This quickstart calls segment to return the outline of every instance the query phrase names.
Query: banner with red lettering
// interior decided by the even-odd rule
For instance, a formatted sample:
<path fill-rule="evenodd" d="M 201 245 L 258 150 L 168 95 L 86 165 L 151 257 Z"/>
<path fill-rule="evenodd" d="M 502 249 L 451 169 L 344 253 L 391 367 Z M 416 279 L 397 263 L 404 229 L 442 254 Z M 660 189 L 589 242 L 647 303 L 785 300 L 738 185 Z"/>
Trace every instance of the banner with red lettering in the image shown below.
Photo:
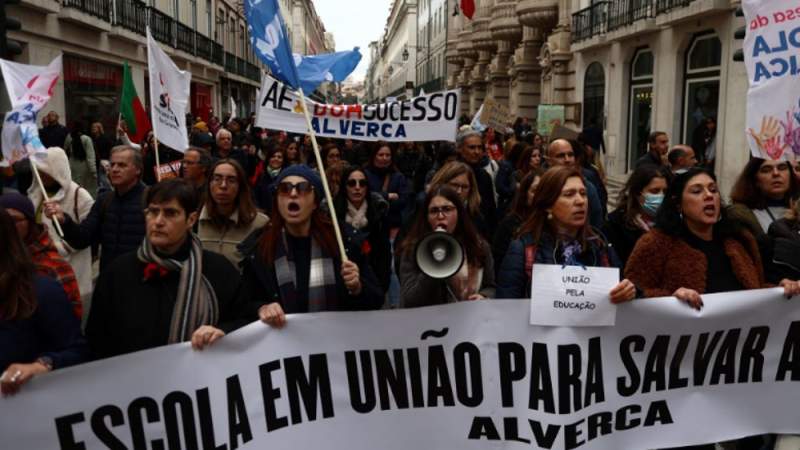
<path fill-rule="evenodd" d="M 387 141 L 391 142 L 420 141 L 455 141 L 460 113 L 460 95 L 458 89 L 424 95 L 411 99 L 387 102 L 383 104 L 349 105 L 322 104 L 306 99 L 306 104 L 312 114 L 312 126 L 317 136 L 365 141 Z M 264 74 L 258 100 L 256 125 L 263 128 L 305 134 L 308 130 L 299 96 L 286 85 Z"/>
<path fill-rule="evenodd" d="M 553 449 L 651 449 L 719 442 L 762 433 L 800 434 L 800 299 L 786 300 L 779 289 L 704 295 L 704 308 L 699 312 L 673 298 L 641 299 L 619 306 L 615 327 L 550 327 L 529 325 L 529 300 L 487 300 L 416 309 L 290 315 L 282 330 L 258 322 L 225 337 L 204 351 L 193 351 L 187 342 L 61 370 L 35 378 L 13 397 L 0 398 L 0 434 L 5 449 L 188 448 L 201 449 L 333 449 L 368 450 L 526 448 Z"/>

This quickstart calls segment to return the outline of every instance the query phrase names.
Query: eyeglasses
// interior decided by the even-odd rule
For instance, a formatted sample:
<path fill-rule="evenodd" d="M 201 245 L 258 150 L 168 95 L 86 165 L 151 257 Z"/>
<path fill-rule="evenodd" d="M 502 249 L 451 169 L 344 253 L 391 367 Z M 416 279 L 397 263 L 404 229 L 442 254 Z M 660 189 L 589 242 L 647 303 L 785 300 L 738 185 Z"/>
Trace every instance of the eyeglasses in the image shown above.
<path fill-rule="evenodd" d="M 456 209 L 456 207 L 451 205 L 444 205 L 446 206 L 434 207 L 429 208 L 428 212 L 429 216 L 433 217 L 437 217 L 440 215 L 448 216 L 452 214 Z"/>
<path fill-rule="evenodd" d="M 238 178 L 233 176 L 216 175 L 216 174 L 212 176 L 211 183 L 217 185 L 222 185 L 224 181 L 228 185 L 234 186 L 239 184 Z"/>
<path fill-rule="evenodd" d="M 455 183 L 452 182 L 447 185 L 458 193 L 463 192 L 469 192 L 469 191 L 471 187 L 469 184 L 463 184 Z"/>
<path fill-rule="evenodd" d="M 286 182 L 282 182 L 277 185 L 277 189 L 279 194 L 286 195 L 290 195 L 295 188 L 300 196 L 314 191 L 313 185 L 310 182 L 304 181 L 296 183 Z"/>
<path fill-rule="evenodd" d="M 188 166 L 198 164 L 198 162 L 197 161 L 185 160 L 186 159 L 182 160 L 182 165 L 184 166 Z"/>
<path fill-rule="evenodd" d="M 349 179 L 347 182 L 347 186 L 350 187 L 354 187 L 358 186 L 361 187 L 366 187 L 367 185 L 367 180 L 365 179 Z"/>
<path fill-rule="evenodd" d="M 172 208 L 149 207 L 144 209 L 144 213 L 147 218 L 152 220 L 158 218 L 161 213 L 163 212 L 164 217 L 169 220 L 173 220 L 178 218 L 183 214 L 183 210 Z"/>

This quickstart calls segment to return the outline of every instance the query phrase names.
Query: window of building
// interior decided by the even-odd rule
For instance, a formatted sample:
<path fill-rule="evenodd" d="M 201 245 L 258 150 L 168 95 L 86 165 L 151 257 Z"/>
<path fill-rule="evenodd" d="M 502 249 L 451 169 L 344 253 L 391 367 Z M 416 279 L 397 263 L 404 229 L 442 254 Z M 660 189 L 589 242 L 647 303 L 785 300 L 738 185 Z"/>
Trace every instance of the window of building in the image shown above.
<path fill-rule="evenodd" d="M 193 30 L 197 30 L 197 0 L 191 0 L 191 20 L 192 28 Z"/>
<path fill-rule="evenodd" d="M 637 51 L 631 63 L 630 80 L 630 88 L 628 140 L 628 168 L 632 169 L 636 160 L 648 151 L 648 137 L 651 131 L 652 113 L 654 56 L 650 48 L 642 48 Z"/>
<path fill-rule="evenodd" d="M 179 0 L 173 0 L 173 11 L 174 19 L 178 21 L 180 20 L 179 9 Z"/>
<path fill-rule="evenodd" d="M 236 30 L 236 18 L 232 16 L 229 18 L 228 47 L 226 50 L 232 53 L 235 53 L 236 49 L 235 50 L 236 44 L 235 36 Z"/>
<path fill-rule="evenodd" d="M 206 17 L 207 25 L 206 23 L 207 31 L 207 36 L 210 37 L 212 36 L 212 13 L 211 0 L 206 0 Z"/>
<path fill-rule="evenodd" d="M 603 125 L 605 104 L 605 75 L 603 66 L 598 62 L 594 62 L 588 66 L 585 75 L 583 92 L 584 97 L 583 112 L 583 127 L 592 127 L 598 129 L 604 129 Z"/>
<path fill-rule="evenodd" d="M 217 12 L 216 19 L 216 30 L 214 38 L 217 43 L 224 45 L 225 33 L 224 35 L 225 21 L 225 14 L 224 9 L 219 8 Z"/>
<path fill-rule="evenodd" d="M 240 53 L 239 53 L 241 57 L 246 58 L 246 47 L 247 49 L 245 40 L 246 38 L 244 25 L 240 25 L 239 30 L 239 35 Z"/>
<path fill-rule="evenodd" d="M 699 161 L 706 161 L 706 152 L 713 150 L 719 104 L 721 55 L 721 43 L 719 37 L 712 32 L 707 32 L 696 35 L 687 50 L 685 56 L 683 114 L 682 142 L 687 142 L 692 146 Z"/>
<path fill-rule="evenodd" d="M 112 135 L 116 127 L 116 121 L 119 110 L 119 99 L 122 83 L 122 67 L 86 59 L 81 56 L 66 54 L 63 59 L 63 71 L 64 95 L 70 100 L 66 102 L 65 119 L 67 126 L 71 126 L 77 119 L 87 124 L 98 120 L 102 123 L 107 134 Z M 145 92 L 144 99 L 148 98 Z"/>

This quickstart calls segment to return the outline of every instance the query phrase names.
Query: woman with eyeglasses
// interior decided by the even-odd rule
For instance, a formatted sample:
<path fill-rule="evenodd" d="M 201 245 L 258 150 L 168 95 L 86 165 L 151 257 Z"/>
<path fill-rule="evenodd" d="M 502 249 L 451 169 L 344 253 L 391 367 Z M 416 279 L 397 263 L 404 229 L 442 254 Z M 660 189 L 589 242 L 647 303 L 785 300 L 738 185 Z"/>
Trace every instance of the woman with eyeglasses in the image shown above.
<path fill-rule="evenodd" d="M 791 164 L 786 161 L 775 161 L 758 158 L 751 158 L 745 166 L 738 178 L 731 192 L 731 198 L 732 204 L 727 211 L 728 216 L 733 222 L 743 226 L 762 244 L 771 224 L 784 217 L 791 207 L 792 201 L 797 199 L 800 194 L 800 182 L 795 178 Z"/>
<path fill-rule="evenodd" d="M 380 195 L 370 192 L 368 181 L 364 169 L 356 167 L 348 167 L 342 174 L 343 185 L 334 201 L 339 223 L 347 240 L 351 241 L 354 246 L 361 249 L 374 272 L 384 293 L 388 290 L 389 286 L 391 265 L 391 249 L 389 237 L 389 228 L 385 220 L 389 205 Z"/>
<path fill-rule="evenodd" d="M 599 231 L 591 227 L 588 220 L 588 209 L 589 203 L 585 183 L 580 169 L 572 166 L 560 166 L 549 169 L 542 177 L 533 199 L 532 212 L 519 229 L 518 239 L 511 243 L 498 273 L 498 286 L 497 299 L 530 299 L 532 274 L 536 269 L 536 264 L 551 264 L 598 267 L 621 267 L 616 254 Z M 635 298 L 636 288 L 631 281 L 624 279 L 609 292 L 609 298 L 613 303 Z"/>
<path fill-rule="evenodd" d="M 416 307 L 470 300 L 493 298 L 495 293 L 495 279 L 494 264 L 489 243 L 477 232 L 460 196 L 448 185 L 433 187 L 426 196 L 423 207 L 405 238 L 398 248 L 398 253 L 401 261 L 399 273 L 400 285 L 400 307 Z M 417 263 L 416 254 L 417 243 L 429 233 L 436 230 L 441 230 L 452 235 L 464 248 L 464 263 L 456 274 L 445 280 L 436 279 L 423 272 Z"/>
<path fill-rule="evenodd" d="M 234 267 L 238 267 L 243 257 L 237 247 L 254 231 L 263 227 L 269 220 L 268 216 L 257 211 L 244 170 L 238 162 L 232 159 L 223 159 L 216 162 L 210 169 L 210 178 L 205 203 L 199 215 L 197 235 L 204 249 L 218 253 L 226 257 Z"/>
<path fill-rule="evenodd" d="M 341 259 L 330 218 L 319 207 L 324 194 L 322 182 L 318 174 L 306 165 L 294 165 L 283 170 L 274 183 L 273 214 L 269 224 L 252 234 L 240 247 L 244 255 L 242 288 L 247 298 L 258 305 L 258 317 L 270 326 L 281 327 L 286 324 L 286 314 L 327 311 L 377 309 L 383 304 L 383 297 L 374 274 L 359 248 L 347 247 L 347 262 Z"/>
<path fill-rule="evenodd" d="M 458 195 L 467 213 L 471 217 L 473 224 L 482 237 L 488 240 L 491 235 L 491 231 L 488 226 L 481 208 L 481 198 L 477 186 L 477 181 L 473 171 L 465 162 L 453 161 L 446 164 L 436 172 L 429 185 L 429 190 L 443 186 L 447 186 L 454 190 Z"/>

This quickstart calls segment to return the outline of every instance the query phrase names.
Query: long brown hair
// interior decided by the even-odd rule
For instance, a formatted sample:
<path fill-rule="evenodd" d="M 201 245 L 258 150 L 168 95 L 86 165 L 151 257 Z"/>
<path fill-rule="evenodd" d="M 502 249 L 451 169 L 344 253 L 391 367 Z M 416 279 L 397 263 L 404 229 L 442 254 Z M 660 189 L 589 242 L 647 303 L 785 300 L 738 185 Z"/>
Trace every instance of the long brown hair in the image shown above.
<path fill-rule="evenodd" d="M 481 244 L 484 240 L 477 231 L 470 218 L 457 192 L 448 186 L 444 185 L 430 190 L 425 198 L 424 207 L 419 212 L 407 235 L 403 240 L 397 252 L 401 255 L 413 255 L 417 244 L 425 235 L 433 231 L 428 220 L 428 209 L 434 197 L 443 197 L 455 205 L 458 216 L 458 220 L 453 235 L 464 247 L 466 259 L 470 265 L 477 267 L 483 267 L 483 262 L 487 255 L 485 247 Z"/>
<path fill-rule="evenodd" d="M 480 207 L 481 199 L 475 175 L 472 169 L 465 163 L 458 161 L 451 161 L 442 166 L 433 176 L 430 182 L 430 190 L 434 190 L 439 187 L 447 185 L 452 179 L 465 174 L 470 181 L 470 192 L 467 199 L 467 205 L 468 211 L 471 215 L 476 216 L 480 215 Z"/>
<path fill-rule="evenodd" d="M 0 320 L 19 320 L 29 318 L 37 308 L 37 304 L 33 286 L 34 271 L 35 269 L 30 256 L 16 229 L 15 222 L 5 209 L 0 206 Z"/>
<path fill-rule="evenodd" d="M 554 234 L 555 230 L 549 229 L 550 225 L 548 218 L 548 212 L 559 198 L 563 188 L 569 178 L 577 177 L 586 185 L 579 167 L 559 166 L 550 169 L 544 173 L 537 188 L 532 207 L 532 212 L 526 221 L 520 226 L 517 236 L 521 237 L 530 232 L 534 242 L 538 242 L 545 228 L 548 227 L 548 231 Z M 588 216 L 583 228 L 577 236 L 585 250 L 588 238 L 595 237 L 588 220 Z"/>
<path fill-rule="evenodd" d="M 225 164 L 232 166 L 235 170 L 238 182 L 238 189 L 237 196 L 234 202 L 237 206 L 238 214 L 238 220 L 240 225 L 248 225 L 254 221 L 257 215 L 257 210 L 250 189 L 246 173 L 242 167 L 236 160 L 228 158 L 223 158 L 212 165 L 209 171 L 209 178 L 205 206 L 209 216 L 214 224 L 222 226 L 227 223 L 228 217 L 221 214 L 218 209 L 216 203 L 213 199 L 211 193 L 211 185 L 214 172 L 218 166 Z"/>
<path fill-rule="evenodd" d="M 278 198 L 280 194 L 275 192 L 273 196 L 272 215 L 269 223 L 265 226 L 258 243 L 259 252 L 265 262 L 269 265 L 274 263 L 278 243 L 282 241 L 282 235 L 285 225 L 285 221 L 278 208 Z M 338 247 L 331 220 L 328 214 L 322 211 L 318 201 L 316 202 L 317 208 L 312 212 L 311 219 L 311 231 L 310 236 L 317 241 L 327 255 L 332 258 L 340 257 Z"/>
<path fill-rule="evenodd" d="M 522 220 L 526 220 L 532 211 L 532 207 L 528 205 L 528 192 L 535 179 L 542 176 L 542 173 L 539 169 L 526 174 L 519 183 L 509 209 L 510 213 L 517 216 Z"/>
<path fill-rule="evenodd" d="M 740 203 L 745 205 L 751 209 L 764 209 L 767 205 L 767 198 L 757 185 L 757 174 L 763 164 L 767 160 L 754 157 L 749 160 L 738 177 L 731 191 L 731 199 L 732 203 Z M 800 184 L 795 177 L 791 162 L 786 162 L 789 168 L 789 188 L 784 197 L 786 207 L 790 207 L 792 200 L 796 199 L 800 193 Z"/>

